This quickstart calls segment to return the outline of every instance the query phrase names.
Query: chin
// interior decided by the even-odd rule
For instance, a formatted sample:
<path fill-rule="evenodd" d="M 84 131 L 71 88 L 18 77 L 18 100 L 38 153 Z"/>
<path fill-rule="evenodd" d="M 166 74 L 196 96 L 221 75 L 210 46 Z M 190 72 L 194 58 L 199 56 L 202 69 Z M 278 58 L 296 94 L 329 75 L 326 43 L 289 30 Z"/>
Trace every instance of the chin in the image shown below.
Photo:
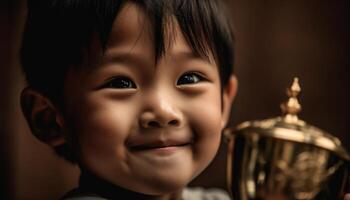
<path fill-rule="evenodd" d="M 143 184 L 143 187 L 141 186 L 138 191 L 138 192 L 143 193 L 149 195 L 162 195 L 174 193 L 179 191 L 186 187 L 189 182 L 189 180 L 184 180 L 179 179 L 175 180 L 173 179 L 170 183 L 169 180 L 171 179 L 167 179 L 165 180 L 152 180 L 151 182 Z"/>

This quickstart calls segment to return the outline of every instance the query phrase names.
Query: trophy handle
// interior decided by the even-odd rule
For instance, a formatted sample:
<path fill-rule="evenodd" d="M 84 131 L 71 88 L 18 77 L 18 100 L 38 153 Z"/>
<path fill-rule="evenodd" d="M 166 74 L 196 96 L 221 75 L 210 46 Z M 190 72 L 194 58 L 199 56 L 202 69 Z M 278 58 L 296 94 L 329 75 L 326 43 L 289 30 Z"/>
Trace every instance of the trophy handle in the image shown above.
<path fill-rule="evenodd" d="M 227 143 L 227 148 L 226 173 L 226 185 L 231 197 L 233 196 L 231 188 L 232 188 L 232 162 L 234 143 L 234 136 L 231 134 L 232 130 L 233 129 L 227 128 L 225 130 L 224 128 L 223 135 L 224 139 Z"/>
<path fill-rule="evenodd" d="M 341 159 L 339 162 L 330 168 L 328 170 L 326 174 L 325 175 L 324 179 L 325 181 L 338 170 L 340 166 L 344 164 L 344 163 Z"/>
<path fill-rule="evenodd" d="M 350 160 L 348 160 L 347 163 L 347 170 L 348 168 L 347 173 L 347 177 L 345 181 L 346 182 L 345 185 L 345 193 L 350 193 Z"/>

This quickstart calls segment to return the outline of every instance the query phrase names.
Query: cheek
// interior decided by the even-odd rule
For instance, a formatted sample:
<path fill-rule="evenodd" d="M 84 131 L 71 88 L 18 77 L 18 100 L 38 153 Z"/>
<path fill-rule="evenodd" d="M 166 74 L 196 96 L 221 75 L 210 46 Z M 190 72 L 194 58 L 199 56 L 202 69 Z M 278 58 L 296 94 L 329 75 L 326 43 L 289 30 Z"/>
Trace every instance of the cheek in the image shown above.
<path fill-rule="evenodd" d="M 203 136 L 204 137 L 216 137 L 221 131 L 221 124 L 223 117 L 221 106 L 221 94 L 217 90 L 213 90 L 215 91 L 208 92 L 195 98 L 191 100 L 187 101 L 188 108 L 186 109 L 188 118 L 190 124 L 196 131 L 199 137 Z"/>
<path fill-rule="evenodd" d="M 201 159 L 206 162 L 211 161 L 214 157 L 219 147 L 221 136 L 222 111 L 221 110 L 221 97 L 219 92 L 215 91 L 215 92 L 202 95 L 199 97 L 188 102 L 187 112 L 188 122 L 190 127 L 195 135 L 196 140 L 195 149 L 195 156 L 197 156 L 197 159 Z"/>
<path fill-rule="evenodd" d="M 112 158 L 125 159 L 125 154 L 124 143 L 130 132 L 130 128 L 134 122 L 135 107 L 133 107 L 126 103 L 103 99 L 94 99 L 94 101 L 81 102 L 79 108 L 73 115 L 73 121 L 74 125 L 72 129 L 77 138 L 76 138 L 79 148 L 78 149 L 81 159 L 88 162 L 92 160 L 103 161 Z"/>

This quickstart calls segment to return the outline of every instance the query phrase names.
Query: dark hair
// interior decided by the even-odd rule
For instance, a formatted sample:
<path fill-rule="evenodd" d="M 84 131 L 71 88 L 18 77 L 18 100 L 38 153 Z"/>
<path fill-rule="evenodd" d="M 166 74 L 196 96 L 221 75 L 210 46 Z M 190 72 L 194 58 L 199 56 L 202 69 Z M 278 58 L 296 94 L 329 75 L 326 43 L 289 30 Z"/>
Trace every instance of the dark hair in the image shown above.
<path fill-rule="evenodd" d="M 187 42 L 196 54 L 206 58 L 211 52 L 219 68 L 222 85 L 226 85 L 231 74 L 234 61 L 233 46 L 233 33 L 225 7 L 220 0 L 28 0 L 28 10 L 27 19 L 24 31 L 21 52 L 21 64 L 29 86 L 39 91 L 49 98 L 56 104 L 60 105 L 62 101 L 64 80 L 69 67 L 78 66 L 82 60 L 83 49 L 89 46 L 94 32 L 99 36 L 102 47 L 105 47 L 114 20 L 122 6 L 126 2 L 134 2 L 146 11 L 153 25 L 156 51 L 157 58 L 163 55 L 165 50 L 164 40 L 169 23 L 169 15 L 175 17 Z"/>

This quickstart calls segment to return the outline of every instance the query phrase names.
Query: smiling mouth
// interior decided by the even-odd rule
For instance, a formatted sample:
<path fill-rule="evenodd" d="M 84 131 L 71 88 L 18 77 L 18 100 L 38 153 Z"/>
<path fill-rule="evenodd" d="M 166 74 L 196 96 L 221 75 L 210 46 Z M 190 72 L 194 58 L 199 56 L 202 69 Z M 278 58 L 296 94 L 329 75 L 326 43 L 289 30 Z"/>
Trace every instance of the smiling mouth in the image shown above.
<path fill-rule="evenodd" d="M 161 142 L 154 142 L 156 143 L 151 143 L 142 145 L 138 145 L 129 147 L 131 151 L 139 151 L 156 150 L 167 149 L 171 149 L 179 147 L 184 147 L 189 146 L 193 143 L 191 142 L 190 142 L 179 144 L 165 144 Z"/>

